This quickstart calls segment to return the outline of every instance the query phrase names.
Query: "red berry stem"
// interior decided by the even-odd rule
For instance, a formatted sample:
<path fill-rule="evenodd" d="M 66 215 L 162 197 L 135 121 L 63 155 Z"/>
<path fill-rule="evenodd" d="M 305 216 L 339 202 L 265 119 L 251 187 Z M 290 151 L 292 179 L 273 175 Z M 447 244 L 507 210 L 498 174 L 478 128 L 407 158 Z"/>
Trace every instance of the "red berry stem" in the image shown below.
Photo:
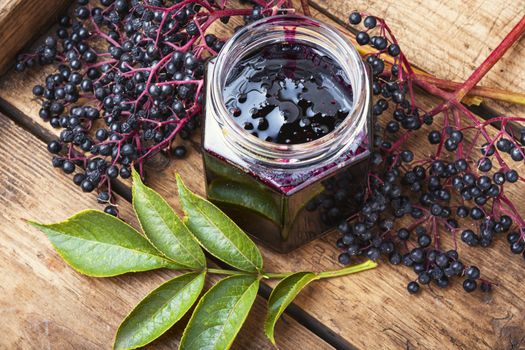
<path fill-rule="evenodd" d="M 466 96 L 477 97 L 482 97 L 505 102 L 524 105 L 525 103 L 525 93 L 504 90 L 497 88 L 481 86 L 475 85 Z M 446 91 L 457 91 L 462 85 L 462 83 L 447 80 L 428 75 L 415 72 L 415 82 L 419 85 L 420 82 L 426 82 L 436 87 Z"/>
<path fill-rule="evenodd" d="M 525 15 L 520 20 L 495 49 L 491 53 L 486 59 L 471 75 L 455 93 L 455 99 L 460 102 L 468 92 L 477 85 L 479 81 L 483 78 L 508 50 L 521 36 L 525 31 Z"/>
<path fill-rule="evenodd" d="M 311 14 L 308 2 L 308 0 L 301 0 L 301 4 L 303 13 L 306 17 L 307 16 L 311 17 Z"/>

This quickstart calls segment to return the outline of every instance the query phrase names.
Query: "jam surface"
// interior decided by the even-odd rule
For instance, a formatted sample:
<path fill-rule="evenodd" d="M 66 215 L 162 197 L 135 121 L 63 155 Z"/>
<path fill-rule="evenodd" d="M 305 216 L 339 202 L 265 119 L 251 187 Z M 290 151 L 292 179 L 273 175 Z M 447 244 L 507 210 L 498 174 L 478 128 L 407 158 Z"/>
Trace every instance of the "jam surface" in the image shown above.
<path fill-rule="evenodd" d="M 280 43 L 266 46 L 241 59 L 228 75 L 223 94 L 226 107 L 234 120 L 246 130 L 262 140 L 283 144 L 296 144 L 308 142 L 321 138 L 335 129 L 348 115 L 352 107 L 352 89 L 341 68 L 334 60 L 320 51 L 309 46 L 298 44 Z"/>

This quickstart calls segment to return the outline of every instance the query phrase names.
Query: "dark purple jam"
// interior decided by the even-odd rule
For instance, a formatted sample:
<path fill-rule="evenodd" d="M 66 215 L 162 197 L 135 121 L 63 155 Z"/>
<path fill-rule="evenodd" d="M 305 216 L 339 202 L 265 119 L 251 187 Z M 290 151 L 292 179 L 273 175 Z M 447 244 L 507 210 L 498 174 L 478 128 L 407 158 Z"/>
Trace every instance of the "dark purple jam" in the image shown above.
<path fill-rule="evenodd" d="M 348 115 L 352 107 L 352 88 L 341 67 L 331 58 L 315 48 L 299 44 L 280 43 L 266 46 L 241 59 L 230 72 L 224 88 L 224 100 L 227 108 L 236 122 L 249 132 L 263 140 L 283 144 L 298 144 L 312 141 L 321 138 L 335 129 Z"/>

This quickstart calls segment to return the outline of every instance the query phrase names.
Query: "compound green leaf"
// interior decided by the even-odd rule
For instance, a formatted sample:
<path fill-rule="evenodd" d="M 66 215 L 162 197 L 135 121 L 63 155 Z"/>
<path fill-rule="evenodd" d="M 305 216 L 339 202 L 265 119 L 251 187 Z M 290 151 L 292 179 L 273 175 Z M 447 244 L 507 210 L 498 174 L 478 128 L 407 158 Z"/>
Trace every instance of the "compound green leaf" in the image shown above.
<path fill-rule="evenodd" d="M 236 275 L 224 279 L 220 281 L 205 294 L 199 302 L 185 330 L 180 343 L 179 349 L 184 350 L 222 350 L 229 349 L 235 338 L 242 326 L 256 298 L 259 285 L 259 281 L 256 276 L 240 275 Z"/>
<path fill-rule="evenodd" d="M 182 318 L 195 302 L 199 296 L 204 285 L 205 277 L 205 272 L 193 272 L 176 277 L 160 286 L 143 299 L 131 312 L 124 320 L 120 326 L 117 332 L 114 345 L 114 349 L 134 349 L 148 344 L 163 334 Z"/>
<path fill-rule="evenodd" d="M 185 222 L 202 247 L 217 258 L 234 267 L 240 270 L 250 272 L 256 272 L 261 271 L 263 264 L 262 257 L 259 250 L 253 241 L 224 213 L 214 205 L 203 198 L 192 193 L 184 184 L 178 174 L 177 179 L 180 200 L 183 208 L 187 216 Z"/>
<path fill-rule="evenodd" d="M 309 272 L 300 272 L 291 275 L 283 279 L 273 290 L 268 301 L 268 311 L 264 327 L 264 331 L 266 335 L 275 346 L 274 329 L 275 325 L 278 319 L 284 311 L 290 304 L 304 287 L 312 281 L 319 278 L 316 274 Z"/>
<path fill-rule="evenodd" d="M 211 182 L 208 192 L 208 196 L 211 200 L 236 206 L 246 210 L 250 210 L 263 216 L 269 219 L 277 225 L 281 226 L 281 212 L 280 208 L 276 203 L 274 199 L 269 193 L 248 184 L 226 180 L 227 179 L 216 179 Z"/>
<path fill-rule="evenodd" d="M 190 231 L 166 201 L 156 192 L 143 184 L 138 173 L 133 169 L 133 184 L 132 188 L 133 196 L 133 207 L 139 220 L 144 233 L 154 247 L 167 257 L 178 264 L 190 268 L 201 269 L 206 266 L 206 262 L 204 254 L 201 248 Z"/>
<path fill-rule="evenodd" d="M 69 265 L 83 274 L 96 277 L 108 277 L 131 272 L 143 271 L 166 267 L 176 269 L 181 267 L 159 255 L 156 249 L 138 232 L 134 228 L 117 218 L 103 212 L 95 210 L 84 210 L 62 222 L 51 224 L 41 224 L 33 222 L 29 223 L 44 232 L 48 237 L 55 249 Z"/>

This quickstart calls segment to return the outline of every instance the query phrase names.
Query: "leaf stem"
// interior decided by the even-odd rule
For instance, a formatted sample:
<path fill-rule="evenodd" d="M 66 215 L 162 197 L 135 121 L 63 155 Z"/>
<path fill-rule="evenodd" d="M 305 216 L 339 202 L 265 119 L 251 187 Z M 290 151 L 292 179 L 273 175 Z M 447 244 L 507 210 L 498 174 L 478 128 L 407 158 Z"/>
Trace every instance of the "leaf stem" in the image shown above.
<path fill-rule="evenodd" d="M 372 269 L 378 266 L 378 264 L 371 260 L 366 261 L 366 262 L 359 264 L 340 269 L 336 270 L 319 272 L 317 275 L 320 278 L 330 278 L 348 275 L 351 274 L 367 270 Z"/>
<path fill-rule="evenodd" d="M 348 275 L 359 272 L 375 268 L 378 264 L 371 260 L 367 260 L 366 262 L 336 270 L 317 272 L 316 274 L 319 279 L 326 278 L 330 278 Z M 213 274 L 228 275 L 250 275 L 256 273 L 251 273 L 247 272 L 231 270 L 211 268 L 207 268 L 206 271 Z M 287 277 L 297 272 L 288 272 L 280 273 L 262 272 L 261 277 L 265 279 L 282 279 Z"/>
<path fill-rule="evenodd" d="M 224 275 L 249 275 L 251 274 L 246 272 L 240 271 L 231 270 L 221 269 L 211 268 L 207 268 L 206 270 L 208 273 Z"/>
<path fill-rule="evenodd" d="M 377 267 L 377 263 L 371 260 L 366 260 L 368 261 L 355 265 L 346 267 L 341 269 L 328 271 L 317 272 L 315 273 L 319 279 L 326 278 L 330 278 L 348 275 L 351 274 L 371 269 Z M 263 273 L 263 277 L 267 279 L 278 279 L 285 278 L 297 272 L 288 272 L 286 273 Z"/>
<path fill-rule="evenodd" d="M 263 278 L 268 279 L 280 279 L 285 278 L 293 274 L 293 272 L 279 273 L 269 273 L 266 272 L 262 273 Z"/>

